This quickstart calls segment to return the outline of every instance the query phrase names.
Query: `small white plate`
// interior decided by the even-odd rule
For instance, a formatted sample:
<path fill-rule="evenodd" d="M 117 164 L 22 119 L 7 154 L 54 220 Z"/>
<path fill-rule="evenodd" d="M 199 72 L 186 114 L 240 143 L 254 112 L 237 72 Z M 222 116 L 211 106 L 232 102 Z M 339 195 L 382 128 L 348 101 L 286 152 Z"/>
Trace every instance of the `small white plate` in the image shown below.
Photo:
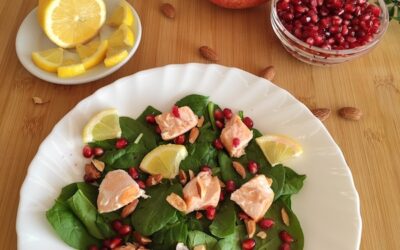
<path fill-rule="evenodd" d="M 100 79 L 115 72 L 127 62 L 129 61 L 136 51 L 141 40 L 142 30 L 140 19 L 134 8 L 130 6 L 134 15 L 134 24 L 132 28 L 135 36 L 135 43 L 129 52 L 128 57 L 116 66 L 109 68 L 105 67 L 103 63 L 101 63 L 93 68 L 89 69 L 85 74 L 70 78 L 59 78 L 56 73 L 47 72 L 37 67 L 33 62 L 31 58 L 32 51 L 38 51 L 58 47 L 49 40 L 39 25 L 37 18 L 37 8 L 33 9 L 26 17 L 19 28 L 16 38 L 16 50 L 18 58 L 24 67 L 32 74 L 41 79 L 52 83 L 70 85 L 86 83 Z M 115 6 L 115 0 L 105 1 L 107 8 L 107 14 L 111 13 L 113 9 L 112 6 Z M 100 32 L 100 37 L 104 36 L 111 31 L 105 24 Z"/>
<path fill-rule="evenodd" d="M 303 189 L 293 197 L 292 206 L 303 228 L 305 239 L 304 250 L 359 250 L 362 225 L 361 221 L 359 197 L 354 185 L 353 179 L 342 153 L 323 124 L 300 102 L 289 93 L 264 79 L 235 68 L 230 68 L 218 65 L 188 64 L 184 65 L 170 65 L 140 72 L 120 79 L 96 92 L 82 101 L 61 120 L 43 142 L 31 164 L 21 190 L 17 221 L 18 250 L 37 250 L 48 249 L 67 250 L 72 249 L 60 239 L 46 220 L 45 213 L 54 203 L 63 186 L 81 180 L 84 173 L 84 165 L 88 160 L 82 156 L 82 129 L 90 117 L 101 110 L 112 107 L 117 108 L 120 115 L 136 117 L 149 105 L 166 112 L 177 100 L 189 94 L 196 93 L 210 96 L 210 100 L 224 107 L 230 107 L 235 111 L 242 110 L 254 120 L 255 127 L 264 133 L 284 134 L 296 139 L 300 142 L 304 150 L 303 155 L 286 164 L 296 171 L 307 175 Z"/>

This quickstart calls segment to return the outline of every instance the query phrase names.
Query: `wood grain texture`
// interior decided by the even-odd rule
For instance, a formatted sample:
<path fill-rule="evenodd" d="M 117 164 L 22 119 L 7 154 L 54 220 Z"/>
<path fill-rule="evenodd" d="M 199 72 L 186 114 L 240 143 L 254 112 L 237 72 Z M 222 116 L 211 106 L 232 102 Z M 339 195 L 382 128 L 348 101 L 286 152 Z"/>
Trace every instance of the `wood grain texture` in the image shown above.
<path fill-rule="evenodd" d="M 36 0 L 0 0 L 0 152 L 2 159 L 0 166 L 0 212 L 2 220 L 0 231 L 1 249 L 16 249 L 15 221 L 19 198 L 19 190 L 31 161 L 43 139 L 48 135 L 54 125 L 76 104 L 99 88 L 108 84 L 121 77 L 146 69 L 173 63 L 206 62 L 198 53 L 198 48 L 203 45 L 211 46 L 218 54 L 222 65 L 238 67 L 256 74 L 269 65 L 274 65 L 276 72 L 275 83 L 286 89 L 311 108 L 326 107 L 332 109 L 332 114 L 325 124 L 343 151 L 351 169 L 360 195 L 363 223 L 362 250 L 400 249 L 400 242 L 397 238 L 400 224 L 400 155 L 398 151 L 400 144 L 400 45 L 399 41 L 400 25 L 392 22 L 382 41 L 371 53 L 355 61 L 332 67 L 316 67 L 301 63 L 286 53 L 273 33 L 268 16 L 268 7 L 264 6 L 244 11 L 232 11 L 219 8 L 204 0 L 169 0 L 177 9 L 174 21 L 162 15 L 159 8 L 160 4 L 167 1 L 143 0 L 132 3 L 141 17 L 143 28 L 143 37 L 139 48 L 133 59 L 118 71 L 108 77 L 90 84 L 75 86 L 62 86 L 50 84 L 36 78 L 26 71 L 18 61 L 15 51 L 15 39 L 18 28 L 23 19 L 37 4 Z M 357 122 L 341 119 L 335 111 L 344 106 L 356 106 L 364 112 L 363 118 Z M 33 105 L 32 96 L 38 96 L 51 102 L 43 105 Z"/>

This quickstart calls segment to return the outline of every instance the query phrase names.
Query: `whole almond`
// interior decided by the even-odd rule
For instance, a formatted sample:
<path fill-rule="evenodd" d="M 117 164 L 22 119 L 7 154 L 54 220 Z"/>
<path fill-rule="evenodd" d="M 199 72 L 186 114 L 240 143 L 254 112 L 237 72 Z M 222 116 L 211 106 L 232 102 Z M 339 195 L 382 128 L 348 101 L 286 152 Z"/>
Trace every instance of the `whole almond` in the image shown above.
<path fill-rule="evenodd" d="M 198 128 L 196 127 L 195 127 L 191 129 L 188 140 L 189 142 L 189 143 L 193 144 L 197 139 L 199 135 L 200 132 Z"/>
<path fill-rule="evenodd" d="M 187 176 L 184 170 L 180 169 L 179 172 L 179 180 L 182 185 L 185 185 L 187 182 Z"/>
<path fill-rule="evenodd" d="M 286 209 L 282 207 L 281 210 L 281 216 L 283 223 L 287 226 L 291 225 L 290 224 L 289 217 L 286 210 L 284 210 Z"/>
<path fill-rule="evenodd" d="M 141 235 L 139 232 L 135 231 L 134 233 L 133 231 L 133 236 L 136 242 L 142 245 L 146 245 L 152 242 L 151 239 L 150 239 L 146 237 Z"/>
<path fill-rule="evenodd" d="M 234 161 L 233 160 L 232 165 L 235 170 L 242 178 L 243 179 L 247 178 L 246 177 L 246 171 L 244 167 L 240 162 Z"/>
<path fill-rule="evenodd" d="M 160 183 L 161 183 L 162 177 L 162 175 L 160 174 L 155 174 L 157 175 L 152 175 L 147 178 L 146 181 L 146 186 L 149 187 L 156 185 Z"/>
<path fill-rule="evenodd" d="M 207 46 L 201 46 L 199 49 L 200 54 L 206 59 L 213 62 L 217 62 L 219 59 L 217 54 L 214 50 Z"/>
<path fill-rule="evenodd" d="M 353 107 L 344 107 L 340 109 L 339 108 L 338 113 L 341 117 L 345 119 L 357 121 L 360 120 L 363 114 L 361 110 L 357 108 Z"/>
<path fill-rule="evenodd" d="M 262 77 L 266 79 L 271 81 L 274 78 L 276 73 L 275 70 L 274 66 L 270 65 L 272 66 L 269 66 L 262 70 L 260 74 L 260 77 Z"/>
<path fill-rule="evenodd" d="M 254 235 L 256 231 L 256 222 L 254 220 L 250 220 L 246 219 L 245 222 L 247 233 L 249 238 L 253 238 Z"/>
<path fill-rule="evenodd" d="M 170 4 L 169 3 L 165 3 L 160 6 L 160 8 L 161 12 L 168 18 L 173 19 L 175 18 L 176 12 L 175 8 Z"/>
<path fill-rule="evenodd" d="M 121 218 L 125 218 L 129 216 L 129 215 L 133 213 L 137 206 L 139 201 L 140 200 L 136 199 L 130 203 L 123 208 L 121 212 Z"/>
<path fill-rule="evenodd" d="M 314 115 L 316 117 L 321 121 L 324 121 L 330 116 L 331 110 L 327 108 L 314 108 L 316 109 L 312 109 L 311 111 Z"/>
<path fill-rule="evenodd" d="M 178 195 L 174 193 L 172 193 L 166 197 L 166 201 L 173 207 L 179 211 L 184 212 L 188 211 L 187 210 L 187 206 L 184 200 Z"/>
<path fill-rule="evenodd" d="M 200 128 L 203 126 L 204 120 L 204 116 L 201 116 L 198 120 L 197 127 Z"/>
<path fill-rule="evenodd" d="M 103 172 L 105 167 L 105 163 L 101 161 L 96 159 L 92 159 L 91 164 L 92 162 L 92 164 L 99 172 Z"/>
<path fill-rule="evenodd" d="M 101 176 L 101 175 L 100 171 L 97 170 L 95 166 L 92 165 L 94 164 L 86 164 L 85 167 L 85 174 L 84 179 L 90 182 L 98 180 Z"/>

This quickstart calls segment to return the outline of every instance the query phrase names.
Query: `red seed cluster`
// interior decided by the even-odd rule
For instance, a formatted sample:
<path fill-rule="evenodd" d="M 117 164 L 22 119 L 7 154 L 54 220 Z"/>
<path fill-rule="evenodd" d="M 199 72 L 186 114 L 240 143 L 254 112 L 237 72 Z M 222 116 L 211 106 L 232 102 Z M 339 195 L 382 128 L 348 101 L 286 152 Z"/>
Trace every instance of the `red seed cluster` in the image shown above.
<path fill-rule="evenodd" d="M 373 40 L 373 35 L 377 33 L 381 23 L 379 19 L 381 11 L 378 6 L 368 3 L 367 0 L 278 0 L 276 7 L 278 16 L 285 28 L 295 36 L 308 44 L 327 49 L 337 49 L 335 50 L 350 49 L 367 44 Z"/>
<path fill-rule="evenodd" d="M 139 174 L 138 170 L 134 167 L 132 167 L 128 169 L 128 172 L 131 177 L 135 180 L 137 180 L 139 178 Z"/>
<path fill-rule="evenodd" d="M 174 139 L 174 143 L 176 144 L 183 145 L 185 142 L 185 135 L 183 134 L 178 136 Z"/>
<path fill-rule="evenodd" d="M 242 250 L 252 250 L 254 249 L 256 245 L 256 241 L 253 239 L 245 239 L 247 240 L 243 240 L 242 243 Z"/>
<path fill-rule="evenodd" d="M 175 105 L 172 107 L 172 113 L 176 118 L 180 118 L 179 107 Z"/>
<path fill-rule="evenodd" d="M 206 208 L 205 214 L 207 219 L 210 220 L 214 220 L 214 219 L 216 215 L 216 208 L 214 207 L 210 206 Z"/>
<path fill-rule="evenodd" d="M 125 148 L 128 144 L 128 141 L 124 138 L 120 138 L 116 141 L 115 146 L 117 149 L 121 149 Z"/>

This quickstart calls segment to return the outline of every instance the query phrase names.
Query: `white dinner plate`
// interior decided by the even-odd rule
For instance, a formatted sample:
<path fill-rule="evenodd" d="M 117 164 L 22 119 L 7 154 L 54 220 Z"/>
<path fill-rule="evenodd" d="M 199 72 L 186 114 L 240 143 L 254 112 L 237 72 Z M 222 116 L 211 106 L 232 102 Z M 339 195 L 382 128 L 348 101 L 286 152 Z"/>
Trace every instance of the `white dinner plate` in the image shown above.
<path fill-rule="evenodd" d="M 45 212 L 52 206 L 62 187 L 73 182 L 82 180 L 86 160 L 81 153 L 82 147 L 81 130 L 92 115 L 106 108 L 116 107 L 121 115 L 137 117 L 149 104 L 163 111 L 167 111 L 177 100 L 189 94 L 196 93 L 210 96 L 210 100 L 219 104 L 223 107 L 229 107 L 236 111 L 244 109 L 245 115 L 252 117 L 256 126 L 261 132 L 284 134 L 295 138 L 303 145 L 304 151 L 302 156 L 286 164 L 298 172 L 307 175 L 304 187 L 301 192 L 293 197 L 292 206 L 300 221 L 305 235 L 305 250 L 358 250 L 361 236 L 361 220 L 358 194 L 355 188 L 350 170 L 346 163 L 342 153 L 324 126 L 305 106 L 286 91 L 266 80 L 236 68 L 230 68 L 218 65 L 187 64 L 183 65 L 171 65 L 144 71 L 122 78 L 98 91 L 82 101 L 61 120 L 41 145 L 30 166 L 20 194 L 20 201 L 17 219 L 18 249 L 22 250 L 63 249 L 70 249 L 56 234 L 46 219 Z"/>
<path fill-rule="evenodd" d="M 31 58 L 32 52 L 44 50 L 58 47 L 49 40 L 39 25 L 37 18 L 37 8 L 34 9 L 29 13 L 21 24 L 16 37 L 16 49 L 17 55 L 22 65 L 32 74 L 41 79 L 52 83 L 68 85 L 87 83 L 100 79 L 111 74 L 116 71 L 129 61 L 131 57 L 135 54 L 141 40 L 142 30 L 140 19 L 137 13 L 133 7 L 129 5 L 134 15 L 134 23 L 132 28 L 135 38 L 135 42 L 128 55 L 122 62 L 110 68 L 106 67 L 101 63 L 90 69 L 82 75 L 70 78 L 59 78 L 56 73 L 47 72 L 37 67 L 33 62 Z M 107 38 L 114 29 L 105 24 L 99 33 L 100 38 Z M 119 0 L 107 0 L 106 3 L 107 16 L 111 14 Z"/>

